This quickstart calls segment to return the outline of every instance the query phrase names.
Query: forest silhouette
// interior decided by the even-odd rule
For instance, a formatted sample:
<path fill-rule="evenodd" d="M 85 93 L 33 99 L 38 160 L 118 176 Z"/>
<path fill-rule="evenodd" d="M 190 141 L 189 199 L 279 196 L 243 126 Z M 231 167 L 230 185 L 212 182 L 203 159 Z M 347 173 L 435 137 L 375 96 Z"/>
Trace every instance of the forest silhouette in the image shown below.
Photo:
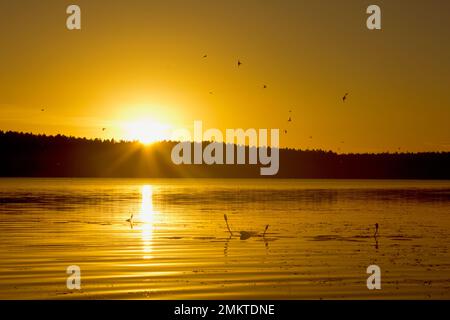
<path fill-rule="evenodd" d="M 223 165 L 189 164 L 175 165 L 171 160 L 171 151 L 176 142 L 168 141 L 158 142 L 148 146 L 135 142 L 79 138 L 58 135 L 52 136 L 0 131 L 0 176 L 5 177 L 124 177 L 161 178 L 311 178 L 382 179 L 450 179 L 450 152 L 398 153 L 356 154 L 338 154 L 331 151 L 313 150 L 280 149 L 280 168 L 278 174 L 271 176 L 260 176 L 260 165 Z M 248 147 L 246 147 L 246 154 L 248 159 Z"/>

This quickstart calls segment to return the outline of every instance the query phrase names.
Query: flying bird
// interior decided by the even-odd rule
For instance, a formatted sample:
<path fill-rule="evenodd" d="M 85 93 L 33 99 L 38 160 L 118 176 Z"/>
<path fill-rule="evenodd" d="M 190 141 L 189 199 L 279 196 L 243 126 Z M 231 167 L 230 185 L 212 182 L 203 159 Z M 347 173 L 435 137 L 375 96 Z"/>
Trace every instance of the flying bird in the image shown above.
<path fill-rule="evenodd" d="M 342 98 L 343 102 L 345 102 L 347 98 L 347 97 L 349 94 L 350 93 L 345 93 L 345 94 Z"/>
<path fill-rule="evenodd" d="M 106 128 L 102 128 L 102 131 L 106 131 Z"/>
<path fill-rule="evenodd" d="M 41 111 L 42 112 L 44 112 L 46 110 L 42 108 Z"/>
<path fill-rule="evenodd" d="M 237 65 L 239 68 L 242 64 L 243 63 L 239 60 L 238 59 Z"/>
<path fill-rule="evenodd" d="M 375 230 L 374 237 L 376 238 L 378 236 L 378 232 L 379 226 L 377 222 L 375 225 Z"/>
<path fill-rule="evenodd" d="M 288 131 L 285 129 L 284 132 L 286 135 Z"/>
<path fill-rule="evenodd" d="M 265 85 L 263 85 L 263 89 L 266 89 L 268 87 Z"/>
<path fill-rule="evenodd" d="M 207 54 L 206 53 L 203 57 L 203 58 L 207 58 Z"/>
<path fill-rule="evenodd" d="M 291 122 L 292 121 L 291 117 L 289 117 L 288 122 Z"/>

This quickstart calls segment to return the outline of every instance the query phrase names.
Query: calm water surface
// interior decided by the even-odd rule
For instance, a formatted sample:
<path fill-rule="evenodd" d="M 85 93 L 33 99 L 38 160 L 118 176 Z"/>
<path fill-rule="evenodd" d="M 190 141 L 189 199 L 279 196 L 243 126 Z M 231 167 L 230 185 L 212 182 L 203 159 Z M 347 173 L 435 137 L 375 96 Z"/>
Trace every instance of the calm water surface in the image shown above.
<path fill-rule="evenodd" d="M 254 299 L 415 298 L 450 299 L 450 181 L 382 181 L 318 180 L 173 180 L 105 179 L 0 179 L 0 298 L 5 299 L 216 299 Z M 366 268 L 373 264 L 380 266 L 382 273 L 382 290 L 368 290 L 366 286 Z M 66 286 L 66 267 L 77 264 L 81 269 L 81 290 L 68 290 Z M 243 230 L 255 232 L 254 236 L 242 241 L 236 233 Z M 237 235 L 230 237 L 223 218 L 224 213 L 228 215 L 230 226 Z M 380 235 L 376 240 L 373 236 L 375 223 L 380 224 Z M 262 233 L 266 224 L 270 227 L 263 238 Z M 134 223 L 126 222 L 132 213 Z"/>

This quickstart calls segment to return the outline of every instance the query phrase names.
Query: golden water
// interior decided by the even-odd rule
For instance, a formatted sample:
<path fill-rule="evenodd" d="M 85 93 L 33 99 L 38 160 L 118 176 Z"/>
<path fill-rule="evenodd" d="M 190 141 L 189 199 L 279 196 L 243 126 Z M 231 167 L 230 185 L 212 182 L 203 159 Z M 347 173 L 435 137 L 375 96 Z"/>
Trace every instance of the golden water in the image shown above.
<path fill-rule="evenodd" d="M 122 179 L 0 179 L 0 299 L 255 299 L 412 298 L 450 299 L 450 181 L 368 181 L 330 180 L 156 180 Z M 382 290 L 368 290 L 366 286 L 366 268 L 373 263 L 381 267 Z M 66 288 L 67 268 L 70 264 L 81 267 L 81 290 L 70 290 Z M 243 230 L 256 232 L 255 236 L 242 241 L 236 233 Z M 236 235 L 230 238 L 223 217 L 225 212 Z M 380 237 L 373 238 L 375 222 L 380 225 Z M 263 238 L 262 233 L 266 224 L 271 225 Z M 133 224 L 125 222 L 134 213 Z"/>

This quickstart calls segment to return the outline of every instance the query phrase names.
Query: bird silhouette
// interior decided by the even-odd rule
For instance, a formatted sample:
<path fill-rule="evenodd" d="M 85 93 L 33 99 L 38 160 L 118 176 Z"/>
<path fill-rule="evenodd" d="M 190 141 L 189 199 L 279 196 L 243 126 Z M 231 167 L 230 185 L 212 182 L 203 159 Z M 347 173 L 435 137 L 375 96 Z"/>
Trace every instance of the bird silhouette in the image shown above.
<path fill-rule="evenodd" d="M 227 228 L 231 236 L 233 236 L 233 233 L 230 228 L 228 223 L 228 219 L 226 214 L 224 214 L 224 218 L 226 223 Z"/>
<path fill-rule="evenodd" d="M 284 132 L 286 135 L 288 131 L 285 129 Z"/>
<path fill-rule="evenodd" d="M 349 94 L 350 93 L 345 93 L 345 94 L 342 98 L 343 102 L 345 102 L 347 98 L 347 97 Z"/>
<path fill-rule="evenodd" d="M 128 222 L 132 223 L 133 221 L 133 216 L 135 215 L 131 214 L 129 219 L 125 220 Z"/>
<path fill-rule="evenodd" d="M 240 236 L 240 240 L 246 240 L 254 236 L 261 236 L 258 232 L 250 231 L 239 231 Z M 227 228 L 231 236 L 233 236 L 234 235 L 230 228 L 228 223 L 228 219 L 226 214 L 224 214 L 224 218 L 226 223 Z M 262 235 L 262 237 L 264 237 L 269 227 L 269 225 L 266 225 L 265 229 Z"/>
<path fill-rule="evenodd" d="M 42 112 L 44 112 L 46 110 L 42 108 L 41 111 Z"/>
<path fill-rule="evenodd" d="M 291 122 L 292 121 L 291 117 L 289 117 L 288 122 Z"/>
<path fill-rule="evenodd" d="M 378 235 L 379 226 L 377 222 L 375 225 L 375 230 L 374 237 L 376 238 Z"/>
<path fill-rule="evenodd" d="M 262 236 L 264 237 L 269 227 L 269 225 L 267 224 L 264 231 Z"/>
<path fill-rule="evenodd" d="M 106 131 L 106 128 L 102 128 L 102 131 Z"/>
<path fill-rule="evenodd" d="M 266 89 L 267 87 L 267 85 L 263 85 L 263 89 Z"/>
<path fill-rule="evenodd" d="M 206 53 L 203 57 L 203 58 L 207 58 L 207 54 Z"/>
<path fill-rule="evenodd" d="M 239 67 L 243 64 L 242 63 L 239 59 L 237 62 L 237 66 Z"/>

